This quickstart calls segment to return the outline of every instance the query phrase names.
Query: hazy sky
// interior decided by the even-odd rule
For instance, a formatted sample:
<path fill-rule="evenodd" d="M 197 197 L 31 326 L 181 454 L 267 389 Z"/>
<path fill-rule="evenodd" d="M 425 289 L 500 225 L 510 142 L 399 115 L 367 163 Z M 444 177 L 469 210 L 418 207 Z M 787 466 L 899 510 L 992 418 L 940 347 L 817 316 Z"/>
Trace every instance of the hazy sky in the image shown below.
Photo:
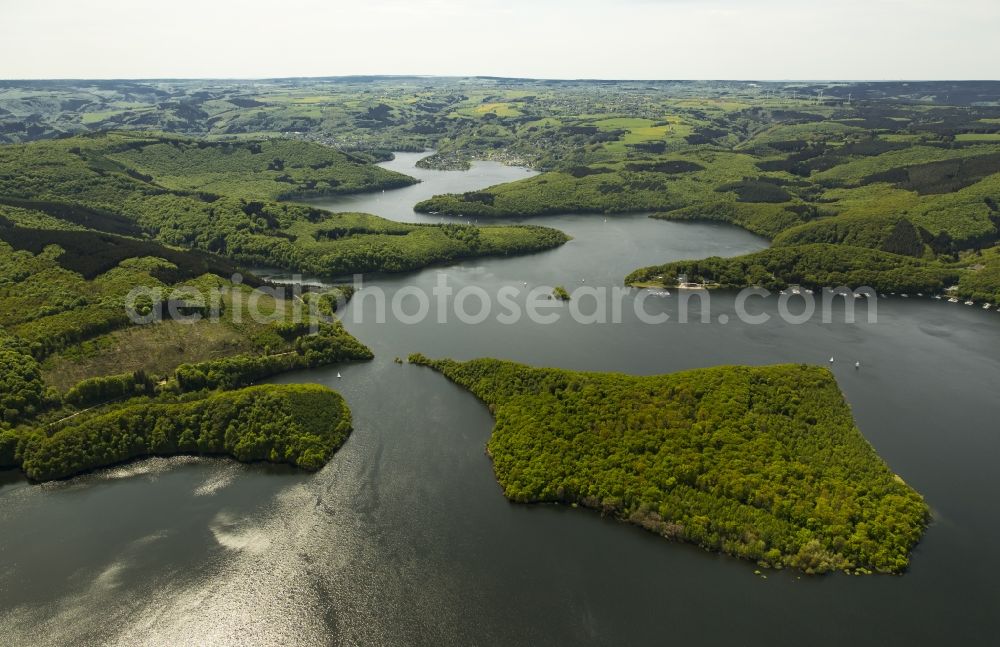
<path fill-rule="evenodd" d="M 1000 79 L 1000 0 L 369 0 L 362 2 L 303 0 L 0 0 L 0 78 L 272 77 L 371 74 L 489 75 L 556 78 L 717 79 Z"/>

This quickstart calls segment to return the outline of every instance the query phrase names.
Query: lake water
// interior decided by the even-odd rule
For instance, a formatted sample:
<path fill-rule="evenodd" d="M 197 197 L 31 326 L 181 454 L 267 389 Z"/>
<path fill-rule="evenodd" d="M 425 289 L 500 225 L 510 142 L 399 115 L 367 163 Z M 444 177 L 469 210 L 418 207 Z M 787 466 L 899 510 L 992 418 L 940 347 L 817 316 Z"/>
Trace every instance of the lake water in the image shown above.
<path fill-rule="evenodd" d="M 993 499 L 1000 490 L 1000 399 L 1000 314 L 931 300 L 878 300 L 878 323 L 789 325 L 775 317 L 763 326 L 736 322 L 733 294 L 712 294 L 712 323 L 676 323 L 678 297 L 647 299 L 646 311 L 676 315 L 668 324 L 646 325 L 634 313 L 635 292 L 625 297 L 621 323 L 582 325 L 565 316 L 553 324 L 485 322 L 481 324 L 374 322 L 374 301 L 357 297 L 344 313 L 347 327 L 377 353 L 375 361 L 280 376 L 279 382 L 315 382 L 339 389 L 351 406 L 356 430 L 341 451 L 317 474 L 218 459 L 153 459 L 55 484 L 29 485 L 13 473 L 0 473 L 0 635 L 4 644 L 432 644 L 580 644 L 885 645 L 995 644 L 1000 625 L 999 526 Z M 935 517 L 904 576 L 809 578 L 787 570 L 754 576 L 755 564 L 698 550 L 580 509 L 510 504 L 501 494 L 484 451 L 493 419 L 473 396 L 426 369 L 392 362 L 412 352 L 466 359 L 484 355 L 564 368 L 651 374 L 729 363 L 829 362 L 852 407 L 859 427 L 889 465 L 927 498 Z M 635 267 L 679 258 L 740 254 L 762 248 L 766 242 L 737 229 L 714 225 L 655 221 L 642 216 L 566 216 L 531 219 L 564 230 L 575 238 L 561 248 L 525 257 L 475 260 L 451 267 L 368 280 L 390 296 L 407 285 L 431 289 L 442 271 L 454 289 L 473 284 L 493 293 L 502 286 L 613 286 Z M 412 212 L 413 203 L 435 193 L 473 189 L 526 176 L 526 171 L 482 162 L 466 173 L 414 170 L 417 155 L 403 153 L 386 166 L 419 176 L 422 184 L 390 192 L 320 202 L 331 209 L 365 211 L 405 221 L 438 221 Z M 775 314 L 777 299 L 757 301 L 754 310 Z"/>

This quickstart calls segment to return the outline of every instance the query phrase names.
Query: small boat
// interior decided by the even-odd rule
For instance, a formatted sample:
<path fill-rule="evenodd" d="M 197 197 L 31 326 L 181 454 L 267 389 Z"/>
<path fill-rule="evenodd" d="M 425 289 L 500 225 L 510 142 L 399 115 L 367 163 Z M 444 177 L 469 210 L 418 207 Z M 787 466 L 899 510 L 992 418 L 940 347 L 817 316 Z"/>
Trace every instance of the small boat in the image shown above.
<path fill-rule="evenodd" d="M 934 295 L 933 299 L 937 300 L 941 300 L 942 298 L 942 296 L 940 295 Z"/>
<path fill-rule="evenodd" d="M 856 369 L 860 369 L 861 363 L 860 365 L 860 361 L 856 361 L 855 366 Z"/>
<path fill-rule="evenodd" d="M 959 303 L 959 299 L 956 297 L 952 297 L 948 299 L 949 304 L 950 303 Z"/>
<path fill-rule="evenodd" d="M 909 296 L 908 294 L 904 293 L 900 295 L 903 298 L 908 298 Z"/>
<path fill-rule="evenodd" d="M 971 306 L 975 305 L 974 301 L 972 300 L 967 300 L 964 305 Z"/>
<path fill-rule="evenodd" d="M 831 356 L 829 360 L 830 363 L 834 363 L 834 357 Z"/>
<path fill-rule="evenodd" d="M 337 379 L 341 379 L 341 377 L 342 377 L 340 372 L 337 372 L 337 376 L 336 374 Z"/>
<path fill-rule="evenodd" d="M 782 290 L 781 292 L 780 290 L 780 295 L 784 295 L 782 296 L 789 294 L 786 291 Z"/>
<path fill-rule="evenodd" d="M 815 292 L 811 289 L 805 289 L 804 292 L 804 294 L 812 295 Z"/>
<path fill-rule="evenodd" d="M 918 297 L 923 297 L 924 295 L 923 293 L 919 293 L 918 291 L 917 296 Z"/>
<path fill-rule="evenodd" d="M 984 310 L 988 310 L 991 308 L 992 304 L 988 303 L 985 303 L 983 307 Z"/>

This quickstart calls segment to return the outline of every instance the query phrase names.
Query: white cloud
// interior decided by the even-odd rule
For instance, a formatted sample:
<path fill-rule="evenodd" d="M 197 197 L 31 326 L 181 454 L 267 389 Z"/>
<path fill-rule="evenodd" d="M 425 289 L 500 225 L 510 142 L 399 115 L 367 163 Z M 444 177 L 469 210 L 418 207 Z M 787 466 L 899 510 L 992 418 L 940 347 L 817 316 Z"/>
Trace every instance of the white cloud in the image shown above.
<path fill-rule="evenodd" d="M 563 78 L 996 78 L 995 63 L 1000 57 L 1000 41 L 991 33 L 1000 22 L 1000 4 L 992 0 L 955 0 L 947 4 L 928 0 L 845 0 L 827 3 L 816 0 L 630 0 L 609 3 L 596 0 L 371 0 L 364 2 L 289 0 L 280 4 L 258 0 L 175 0 L 168 2 L 5 0 L 0 5 L 0 78 L 78 77 L 254 77 L 364 74 L 471 74 Z"/>

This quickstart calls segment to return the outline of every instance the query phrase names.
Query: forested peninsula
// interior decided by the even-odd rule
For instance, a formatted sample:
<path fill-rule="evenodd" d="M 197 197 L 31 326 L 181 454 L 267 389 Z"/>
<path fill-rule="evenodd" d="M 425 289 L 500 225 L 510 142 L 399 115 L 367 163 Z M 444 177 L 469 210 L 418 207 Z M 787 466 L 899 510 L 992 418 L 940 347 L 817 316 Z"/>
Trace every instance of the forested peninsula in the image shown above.
<path fill-rule="evenodd" d="M 591 507 L 662 535 L 778 568 L 788 566 L 813 574 L 842 569 L 859 573 L 899 573 L 907 568 L 910 552 L 922 535 L 929 513 L 923 498 L 893 473 L 861 434 L 831 373 L 824 368 L 799 365 L 760 367 L 728 366 L 647 377 L 536 368 L 489 358 L 463 362 L 430 359 L 417 354 L 409 362 L 432 368 L 470 391 L 488 405 L 497 422 L 487 446 L 499 484 L 509 500 L 527 503 L 559 503 Z"/>
<path fill-rule="evenodd" d="M 20 467 L 31 480 L 40 481 L 62 478 L 140 457 L 182 454 L 199 455 L 225 454 L 241 461 L 267 460 L 315 471 L 323 466 L 350 433 L 351 415 L 340 394 L 323 387 L 304 385 L 255 385 L 260 381 L 286 371 L 372 358 L 372 352 L 336 324 L 323 324 L 317 333 L 295 336 L 294 350 L 271 355 L 240 355 L 179 366 L 169 375 L 157 376 L 142 371 L 94 377 L 81 381 L 63 395 L 45 387 L 39 365 L 21 341 L 0 329 L 0 375 L 4 376 L 4 421 L 0 421 L 0 468 Z"/>
<path fill-rule="evenodd" d="M 290 464 L 308 470 L 320 469 L 347 438 L 351 430 L 351 414 L 342 397 L 330 389 L 313 385 L 262 385 L 231 391 L 214 392 L 196 399 L 173 402 L 155 401 L 128 405 L 66 423 L 57 430 L 38 430 L 20 435 L 0 434 L 0 465 L 21 467 L 30 480 L 43 481 L 61 478 L 143 457 L 178 455 L 227 455 L 241 461 L 265 461 Z"/>

